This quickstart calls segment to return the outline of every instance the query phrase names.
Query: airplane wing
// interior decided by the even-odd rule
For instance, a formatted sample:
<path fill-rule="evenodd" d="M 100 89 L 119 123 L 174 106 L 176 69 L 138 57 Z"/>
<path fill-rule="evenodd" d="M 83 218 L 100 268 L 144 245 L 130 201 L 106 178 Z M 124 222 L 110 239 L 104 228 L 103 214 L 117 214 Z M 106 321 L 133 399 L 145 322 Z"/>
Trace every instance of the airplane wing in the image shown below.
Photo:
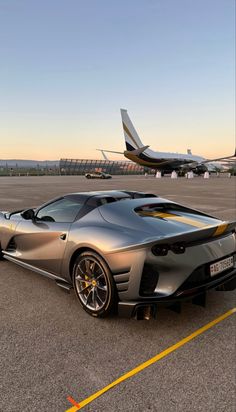
<path fill-rule="evenodd" d="M 104 151 L 105 150 L 100 149 L 96 149 L 97 151 L 101 151 L 104 161 L 105 160 L 109 161 L 109 159 L 106 155 Z"/>
<path fill-rule="evenodd" d="M 149 146 L 150 145 L 148 145 L 142 147 L 131 151 L 128 150 L 125 152 L 129 152 L 137 156 L 145 151 Z M 124 152 L 113 151 L 109 150 L 99 149 L 95 149 L 102 152 L 102 153 L 104 157 L 104 153 L 108 152 L 109 153 L 113 153 L 120 154 L 124 155 Z"/>
<path fill-rule="evenodd" d="M 208 159 L 200 163 L 202 164 L 211 162 L 215 162 L 217 161 L 230 159 L 236 157 L 236 150 L 234 155 L 218 158 L 212 159 Z"/>
<path fill-rule="evenodd" d="M 222 161 L 220 160 L 234 159 L 232 158 L 236 157 L 236 149 L 235 152 L 233 155 L 229 156 L 223 157 L 212 159 L 208 159 L 198 162 L 194 161 L 189 163 L 190 164 L 196 164 L 200 165 L 209 163 L 213 162 Z"/>
<path fill-rule="evenodd" d="M 124 152 L 114 151 L 102 149 L 95 149 L 102 152 L 103 152 L 107 153 L 105 152 L 111 153 L 122 154 L 123 156 Z"/>

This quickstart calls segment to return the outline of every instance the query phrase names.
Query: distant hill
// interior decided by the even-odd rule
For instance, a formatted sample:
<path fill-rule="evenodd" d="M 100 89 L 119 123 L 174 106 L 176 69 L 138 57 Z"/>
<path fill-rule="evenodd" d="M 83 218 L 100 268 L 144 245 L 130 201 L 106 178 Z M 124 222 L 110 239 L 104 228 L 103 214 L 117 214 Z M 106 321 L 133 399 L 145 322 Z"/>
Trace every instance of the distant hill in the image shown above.
<path fill-rule="evenodd" d="M 38 166 L 41 167 L 52 167 L 59 166 L 59 162 L 58 160 L 54 160 L 46 161 L 48 160 L 42 161 L 34 160 L 14 159 L 0 159 L 0 167 L 6 167 L 6 163 L 8 167 L 16 167 L 16 164 L 18 167 L 33 168 Z"/>

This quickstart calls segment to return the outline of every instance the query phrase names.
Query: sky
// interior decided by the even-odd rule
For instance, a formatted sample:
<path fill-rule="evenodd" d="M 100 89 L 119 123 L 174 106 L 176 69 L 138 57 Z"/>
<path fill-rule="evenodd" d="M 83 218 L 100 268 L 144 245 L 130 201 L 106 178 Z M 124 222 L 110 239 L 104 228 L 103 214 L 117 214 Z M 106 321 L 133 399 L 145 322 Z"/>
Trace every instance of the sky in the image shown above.
<path fill-rule="evenodd" d="M 43 0 L 39 1 L 25 0 L 0 0 L 0 158 L 33 159 L 44 160 L 66 158 L 102 158 L 95 148 L 101 148 L 121 151 L 125 149 L 119 109 L 126 108 L 144 144 L 149 144 L 153 150 L 168 151 L 183 153 L 190 147 L 193 153 L 209 158 L 233 154 L 235 144 L 235 0 Z"/>

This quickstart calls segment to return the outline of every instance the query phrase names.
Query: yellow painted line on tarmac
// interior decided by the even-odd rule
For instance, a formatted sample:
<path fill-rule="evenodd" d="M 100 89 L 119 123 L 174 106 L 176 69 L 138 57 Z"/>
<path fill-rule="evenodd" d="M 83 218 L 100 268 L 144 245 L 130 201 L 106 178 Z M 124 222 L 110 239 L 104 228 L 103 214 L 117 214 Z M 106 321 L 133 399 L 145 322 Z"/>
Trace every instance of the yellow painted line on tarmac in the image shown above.
<path fill-rule="evenodd" d="M 96 392 L 87 398 L 82 401 L 78 402 L 74 401 L 74 399 L 72 403 L 72 398 L 70 397 L 67 398 L 70 402 L 75 405 L 65 411 L 68 412 L 75 412 L 81 409 L 108 391 L 122 382 L 135 375 L 168 355 L 181 347 L 203 333 L 230 316 L 236 313 L 236 307 L 231 309 L 222 315 L 197 330 L 191 334 L 150 359 L 136 367 L 132 370 L 126 373 L 102 389 Z M 75 406 L 76 403 L 79 406 Z"/>

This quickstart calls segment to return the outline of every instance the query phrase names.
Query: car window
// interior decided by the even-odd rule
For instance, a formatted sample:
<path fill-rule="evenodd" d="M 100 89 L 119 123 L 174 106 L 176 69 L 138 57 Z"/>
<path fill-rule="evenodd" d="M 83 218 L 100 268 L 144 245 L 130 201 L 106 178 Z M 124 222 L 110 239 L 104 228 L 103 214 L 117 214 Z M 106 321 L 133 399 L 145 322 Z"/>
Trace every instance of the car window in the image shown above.
<path fill-rule="evenodd" d="M 83 204 L 71 199 L 64 198 L 56 201 L 46 206 L 39 210 L 36 216 L 37 219 L 43 221 L 53 222 L 57 222 L 72 223 L 75 219 L 77 215 Z"/>

